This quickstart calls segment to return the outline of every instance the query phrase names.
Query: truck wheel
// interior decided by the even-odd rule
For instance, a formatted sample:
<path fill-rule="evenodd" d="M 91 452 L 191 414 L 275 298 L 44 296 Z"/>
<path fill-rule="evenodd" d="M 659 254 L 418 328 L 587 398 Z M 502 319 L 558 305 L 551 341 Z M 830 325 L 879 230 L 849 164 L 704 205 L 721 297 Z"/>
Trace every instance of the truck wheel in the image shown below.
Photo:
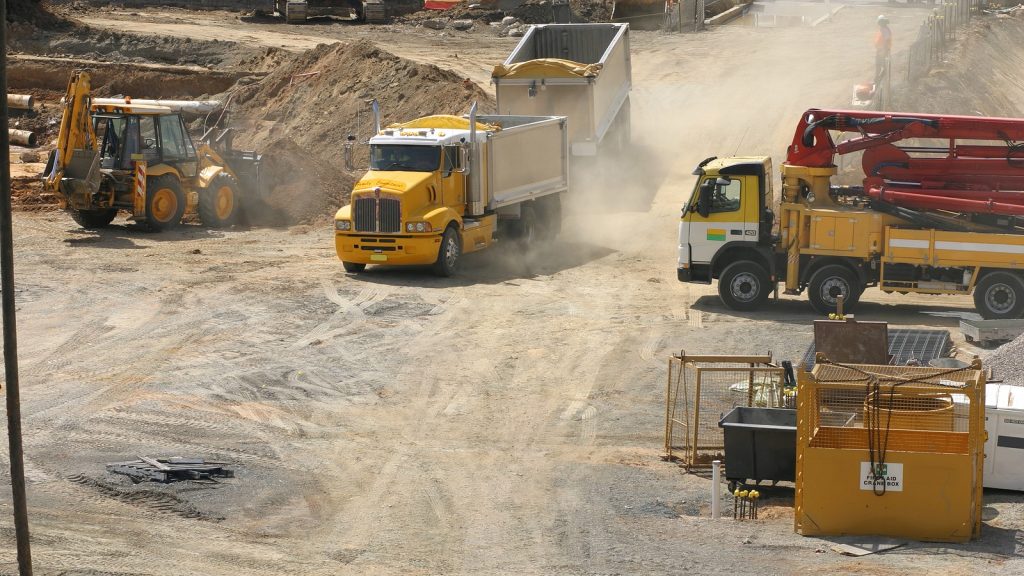
<path fill-rule="evenodd" d="M 145 212 L 147 226 L 154 231 L 161 231 L 175 227 L 180 223 L 185 210 L 186 201 L 178 178 L 172 174 L 163 175 L 147 178 Z"/>
<path fill-rule="evenodd" d="M 808 296 L 811 304 L 818 313 L 825 315 L 836 312 L 838 296 L 842 295 L 844 299 L 844 312 L 852 311 L 862 293 L 862 288 L 856 274 L 846 266 L 835 264 L 824 266 L 815 272 L 811 277 L 808 288 Z"/>
<path fill-rule="evenodd" d="M 762 266 L 754 262 L 748 261 L 739 261 L 731 264 L 720 274 L 718 288 L 719 294 L 724 303 L 728 308 L 739 311 L 751 311 L 757 309 L 768 299 L 771 289 L 768 275 Z"/>
<path fill-rule="evenodd" d="M 560 194 L 553 194 L 544 197 L 536 201 L 541 221 L 538 237 L 543 240 L 551 240 L 557 237 L 561 230 L 562 220 L 562 214 Z"/>
<path fill-rule="evenodd" d="M 446 228 L 442 238 L 437 259 L 433 268 L 436 275 L 444 277 L 449 277 L 456 273 L 461 254 L 461 244 L 458 231 L 454 225 Z"/>
<path fill-rule="evenodd" d="M 110 224 L 117 214 L 117 209 L 86 210 L 78 210 L 70 209 L 69 211 L 74 221 L 82 227 L 88 229 L 93 229 L 105 227 Z"/>
<path fill-rule="evenodd" d="M 1016 319 L 1024 316 L 1024 283 L 1019 276 L 1009 272 L 1000 271 L 986 273 L 978 282 L 973 296 L 976 307 L 981 316 L 986 319 Z"/>
<path fill-rule="evenodd" d="M 219 228 L 231 226 L 237 219 L 240 207 L 237 180 L 229 174 L 222 172 L 213 178 L 207 187 L 199 190 L 198 212 L 203 225 L 213 228 Z"/>
<path fill-rule="evenodd" d="M 343 261 L 342 263 L 344 268 L 346 272 L 353 273 L 359 273 L 364 271 L 366 267 L 366 263 L 358 263 Z"/>

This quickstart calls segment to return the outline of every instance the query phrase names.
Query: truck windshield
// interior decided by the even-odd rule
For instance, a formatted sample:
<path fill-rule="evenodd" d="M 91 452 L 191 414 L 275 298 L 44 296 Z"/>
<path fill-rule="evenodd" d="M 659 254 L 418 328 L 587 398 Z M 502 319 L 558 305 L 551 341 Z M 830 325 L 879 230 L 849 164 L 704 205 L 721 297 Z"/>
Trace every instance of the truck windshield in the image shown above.
<path fill-rule="evenodd" d="M 371 145 L 370 158 L 371 169 L 382 171 L 402 171 L 433 172 L 438 170 L 441 154 L 440 148 L 433 146 L 407 145 Z"/>

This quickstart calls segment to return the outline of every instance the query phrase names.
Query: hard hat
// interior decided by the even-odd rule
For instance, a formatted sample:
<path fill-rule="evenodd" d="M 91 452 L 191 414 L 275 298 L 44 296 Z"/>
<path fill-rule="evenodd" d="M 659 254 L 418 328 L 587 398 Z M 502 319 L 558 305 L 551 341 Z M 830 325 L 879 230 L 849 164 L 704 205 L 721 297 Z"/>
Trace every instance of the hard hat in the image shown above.
<path fill-rule="evenodd" d="M 889 22 L 888 18 L 884 15 L 879 15 L 876 21 L 880 24 L 887 23 Z"/>

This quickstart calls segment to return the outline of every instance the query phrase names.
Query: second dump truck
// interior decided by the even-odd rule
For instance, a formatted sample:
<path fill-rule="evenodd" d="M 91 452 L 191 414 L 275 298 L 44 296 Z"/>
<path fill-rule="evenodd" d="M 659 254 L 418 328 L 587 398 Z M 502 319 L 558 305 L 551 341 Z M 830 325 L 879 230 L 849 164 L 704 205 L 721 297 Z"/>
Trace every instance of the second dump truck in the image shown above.
<path fill-rule="evenodd" d="M 835 312 L 840 295 L 848 310 L 855 306 L 866 287 L 877 286 L 884 292 L 973 295 L 977 311 L 987 319 L 1024 318 L 1024 147 L 1024 120 L 1020 119 L 813 109 L 802 115 L 782 169 L 781 203 L 774 210 L 771 159 L 767 157 L 707 158 L 696 168 L 697 184 L 681 216 L 678 247 L 678 280 L 706 284 L 718 279 L 718 292 L 727 307 L 750 311 L 764 304 L 781 281 L 788 295 L 806 291 L 812 306 L 821 313 Z M 861 185 L 839 186 L 831 183 L 838 170 L 834 156 L 861 152 L 864 178 Z"/>
<path fill-rule="evenodd" d="M 425 117 L 381 129 L 378 119 L 376 134 L 370 138 L 370 170 L 355 184 L 350 204 L 337 211 L 335 218 L 335 242 L 337 254 L 348 272 L 360 272 L 369 264 L 432 265 L 437 274 L 445 276 L 455 273 L 462 254 L 487 249 L 499 236 L 524 242 L 557 235 L 561 225 L 561 197 L 568 188 L 568 135 L 565 117 L 492 116 L 475 114 L 475 104 L 468 118 L 444 115 Z"/>
<path fill-rule="evenodd" d="M 595 24 L 556 24 L 531 26 L 505 61 L 493 69 L 492 80 L 495 85 L 497 109 L 500 114 L 552 115 L 567 116 L 569 123 L 569 138 L 573 156 L 596 156 L 602 148 L 621 148 L 630 142 L 630 115 L 631 67 L 628 24 Z"/>

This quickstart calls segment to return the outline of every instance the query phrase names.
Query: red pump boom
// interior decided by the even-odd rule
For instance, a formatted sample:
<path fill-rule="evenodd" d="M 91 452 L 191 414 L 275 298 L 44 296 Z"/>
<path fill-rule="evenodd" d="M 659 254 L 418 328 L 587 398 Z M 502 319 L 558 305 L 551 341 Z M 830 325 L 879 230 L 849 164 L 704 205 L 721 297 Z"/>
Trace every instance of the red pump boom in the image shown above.
<path fill-rule="evenodd" d="M 812 109 L 803 115 L 788 151 L 787 164 L 811 167 L 831 167 L 835 156 L 863 150 L 864 190 L 870 198 L 907 208 L 977 214 L 1024 216 L 1024 119 L 957 116 L 858 111 L 840 111 Z M 849 133 L 856 136 L 836 143 L 831 132 Z"/>

